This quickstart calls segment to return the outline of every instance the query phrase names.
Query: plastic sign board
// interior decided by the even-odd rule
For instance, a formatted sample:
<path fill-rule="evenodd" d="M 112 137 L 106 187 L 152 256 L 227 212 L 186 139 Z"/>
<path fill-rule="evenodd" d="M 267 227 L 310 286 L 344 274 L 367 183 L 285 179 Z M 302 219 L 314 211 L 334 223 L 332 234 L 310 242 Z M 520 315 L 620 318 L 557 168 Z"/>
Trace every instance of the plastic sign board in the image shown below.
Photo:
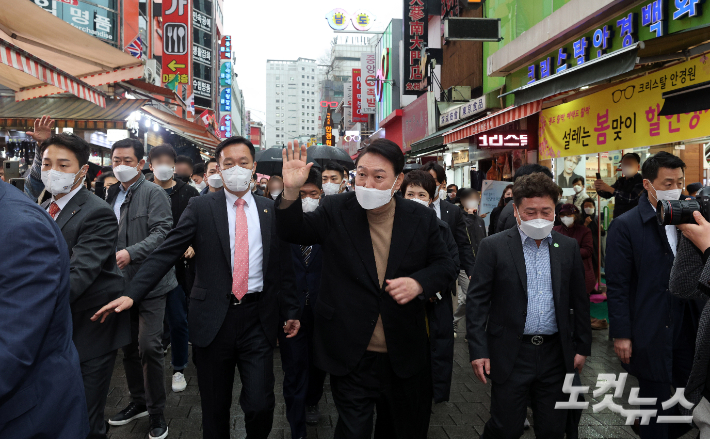
<path fill-rule="evenodd" d="M 351 14 L 341 8 L 336 8 L 327 13 L 325 17 L 329 25 L 333 30 L 340 31 L 345 30 L 351 23 L 356 31 L 365 31 L 369 30 L 376 18 L 372 13 L 364 10 L 357 10 L 355 13 Z"/>
<path fill-rule="evenodd" d="M 231 60 L 231 36 L 223 36 L 220 41 L 220 46 L 219 50 L 220 54 L 219 60 Z"/>
<path fill-rule="evenodd" d="M 353 123 L 363 122 L 367 122 L 368 118 L 367 114 L 362 114 L 362 103 L 361 105 L 362 95 L 361 78 L 360 69 L 352 69 L 352 119 Z"/>
<path fill-rule="evenodd" d="M 191 21 L 192 13 L 192 0 L 165 0 L 162 5 L 163 31 L 162 80 L 163 84 L 171 82 L 178 76 L 176 83 L 186 85 L 191 83 L 190 79 L 191 53 L 189 49 L 192 45 L 191 41 L 192 29 Z"/>
<path fill-rule="evenodd" d="M 424 77 L 420 67 L 420 60 L 422 48 L 428 40 L 428 3 L 424 0 L 411 0 L 404 2 L 404 83 L 402 87 L 402 93 L 405 95 L 419 95 L 426 91 L 426 86 L 422 89 L 422 81 Z"/>
<path fill-rule="evenodd" d="M 376 114 L 377 99 L 376 95 L 377 77 L 377 70 L 376 53 L 372 52 L 361 53 L 361 86 L 362 90 L 361 109 L 362 114 Z"/>
<path fill-rule="evenodd" d="M 480 148 L 502 149 L 519 148 L 523 148 L 528 146 L 528 133 L 524 131 L 520 132 L 515 131 L 497 132 L 486 132 L 475 135 L 475 139 L 476 145 Z"/>
<path fill-rule="evenodd" d="M 225 114 L 227 115 L 222 116 L 220 120 L 219 133 L 220 136 L 223 140 L 232 136 L 232 122 L 231 124 L 232 119 L 230 114 Z"/>
<path fill-rule="evenodd" d="M 332 114 L 331 110 L 327 110 L 325 121 L 324 123 L 325 133 L 323 136 L 323 144 L 329 146 L 334 146 L 334 139 L 332 131 L 333 127 Z"/>

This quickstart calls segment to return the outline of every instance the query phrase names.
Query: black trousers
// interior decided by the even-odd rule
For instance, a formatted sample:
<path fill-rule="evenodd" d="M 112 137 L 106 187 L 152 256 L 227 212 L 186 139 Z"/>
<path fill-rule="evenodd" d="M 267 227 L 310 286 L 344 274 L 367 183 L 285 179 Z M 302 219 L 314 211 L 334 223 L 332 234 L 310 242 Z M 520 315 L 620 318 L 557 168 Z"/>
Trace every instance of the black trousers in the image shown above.
<path fill-rule="evenodd" d="M 431 351 L 431 368 L 433 387 L 433 399 L 436 404 L 449 400 L 453 372 L 454 350 L 454 334 L 451 322 L 453 321 L 453 308 L 451 292 L 442 293 L 442 300 L 432 303 L 426 303 L 426 309 L 429 326 L 429 335 Z"/>
<path fill-rule="evenodd" d="M 308 383 L 305 401 L 305 406 L 316 406 L 322 397 L 324 390 L 324 384 L 326 376 L 326 372 L 314 366 L 314 357 L 313 339 L 315 322 L 314 313 L 316 301 L 312 301 L 304 307 L 301 319 L 302 329 L 305 327 L 308 343 Z"/>
<path fill-rule="evenodd" d="M 388 354 L 366 351 L 354 370 L 344 376 L 331 376 L 331 385 L 333 397 L 339 416 L 334 435 L 334 439 L 368 439 L 372 438 L 373 416 L 376 409 L 377 415 L 374 439 L 425 439 L 427 436 L 432 404 L 432 391 L 430 363 L 428 358 L 419 373 L 409 378 L 398 378 L 393 369 Z"/>
<path fill-rule="evenodd" d="M 81 370 L 85 392 L 89 419 L 90 431 L 87 439 L 106 439 L 106 422 L 104 418 L 104 411 L 110 386 L 111 379 L 117 353 L 117 349 L 98 357 L 90 359 L 80 363 Z"/>
<path fill-rule="evenodd" d="M 203 438 L 208 439 L 230 439 L 230 409 L 232 401 L 232 390 L 234 382 L 235 368 L 239 370 L 242 386 L 239 402 L 245 415 L 245 426 L 248 439 L 266 439 L 271 431 L 275 404 L 273 362 L 273 347 L 267 338 L 259 318 L 258 303 L 254 302 L 229 308 L 222 326 L 211 344 L 206 347 L 193 346 L 193 355 L 197 370 L 198 383 L 201 399 L 203 426 Z"/>
<path fill-rule="evenodd" d="M 521 345 L 511 373 L 507 380 L 502 383 L 492 382 L 491 395 L 490 419 L 485 425 L 482 439 L 516 439 L 523 435 L 524 424 L 528 402 L 532 406 L 535 437 L 550 439 L 563 439 L 565 432 L 567 410 L 555 410 L 555 402 L 568 400 L 562 389 L 566 373 L 561 345 L 558 339 L 538 346 L 526 343 Z M 494 362 L 491 367 L 495 367 Z"/>

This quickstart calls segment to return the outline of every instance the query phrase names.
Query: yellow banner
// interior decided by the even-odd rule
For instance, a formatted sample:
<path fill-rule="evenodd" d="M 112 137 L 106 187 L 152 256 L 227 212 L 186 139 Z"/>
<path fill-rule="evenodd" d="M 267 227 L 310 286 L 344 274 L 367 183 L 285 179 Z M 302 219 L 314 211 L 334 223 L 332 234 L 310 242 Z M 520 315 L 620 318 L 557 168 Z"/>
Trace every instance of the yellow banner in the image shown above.
<path fill-rule="evenodd" d="M 702 56 L 642 77 L 618 84 L 609 88 L 574 101 L 541 111 L 539 126 L 539 153 L 541 159 L 579 155 L 656 145 L 710 136 L 710 115 L 707 110 L 679 115 L 665 116 L 658 115 L 663 105 L 662 93 L 710 80 L 710 58 Z"/>

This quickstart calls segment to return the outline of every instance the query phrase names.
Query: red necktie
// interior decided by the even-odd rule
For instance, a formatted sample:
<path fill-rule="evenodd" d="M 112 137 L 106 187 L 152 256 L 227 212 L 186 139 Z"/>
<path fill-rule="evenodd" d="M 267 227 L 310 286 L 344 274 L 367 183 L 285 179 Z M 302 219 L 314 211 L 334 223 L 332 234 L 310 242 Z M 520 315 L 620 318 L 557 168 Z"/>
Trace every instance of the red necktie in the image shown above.
<path fill-rule="evenodd" d="M 49 211 L 50 212 L 48 212 L 52 218 L 53 219 L 55 219 L 57 214 L 60 212 L 60 209 L 56 203 L 57 202 L 53 202 L 50 204 Z"/>
<path fill-rule="evenodd" d="M 249 270 L 249 251 L 248 228 L 245 206 L 246 202 L 240 198 L 235 202 L 236 209 L 234 258 L 232 292 L 239 301 L 246 295 L 248 290 Z"/>

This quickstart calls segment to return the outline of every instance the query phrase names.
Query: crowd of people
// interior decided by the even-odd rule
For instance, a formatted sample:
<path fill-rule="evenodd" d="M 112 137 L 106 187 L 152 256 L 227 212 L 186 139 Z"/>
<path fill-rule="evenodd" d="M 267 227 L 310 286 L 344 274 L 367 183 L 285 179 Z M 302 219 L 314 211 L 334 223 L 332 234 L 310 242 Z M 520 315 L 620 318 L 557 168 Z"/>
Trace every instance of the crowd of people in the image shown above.
<path fill-rule="evenodd" d="M 274 350 L 279 347 L 284 377 L 282 390 L 292 438 L 306 438 L 308 424 L 317 424 L 327 373 L 338 415 L 334 438 L 400 438 L 426 438 L 432 406 L 450 399 L 457 327 L 463 319 L 472 369 L 481 383 L 491 382 L 490 419 L 486 422 L 482 438 L 519 438 L 528 424 L 527 407 L 532 408 L 536 438 L 576 437 L 581 411 L 555 409 L 556 402 L 568 400 L 562 389 L 569 374 L 577 386 L 587 357 L 591 355 L 592 331 L 608 325 L 590 317 L 590 296 L 598 293 L 600 225 L 595 200 L 586 195 L 584 178 L 574 174 L 574 157 L 557 178 L 576 193 L 564 198 L 551 170 L 535 163 L 519 167 L 493 211 L 481 213 L 479 191 L 447 184 L 445 169 L 435 161 L 404 174 L 405 158 L 399 146 L 390 140 L 376 139 L 358 154 L 353 177 L 335 161 L 317 167 L 306 161 L 306 148 L 294 142 L 284 149 L 281 175 L 257 177 L 255 147 L 242 136 L 223 140 L 206 163 L 195 163 L 168 145 L 153 146 L 147 153 L 139 140 L 125 139 L 111 145 L 111 166 L 87 184 L 90 145 L 70 133 L 52 134 L 53 120 L 43 116 L 30 134 L 39 146 L 25 182 L 25 194 L 0 182 L 0 239 L 11 256 L 0 259 L 0 437 L 106 438 L 107 431 L 149 417 L 149 439 L 162 439 L 168 436 L 164 357 L 169 342 L 173 393 L 186 390 L 184 371 L 191 357 L 197 370 L 204 438 L 228 438 L 235 372 L 239 373 L 242 387 L 239 399 L 248 438 L 267 438 L 272 428 L 275 404 Z M 658 415 L 671 415 L 680 408 L 662 408 L 674 388 L 685 387 L 701 432 L 710 429 L 708 356 L 696 354 L 696 344 L 705 341 L 710 318 L 701 315 L 709 284 L 710 225 L 696 212 L 697 225 L 659 226 L 655 219 L 658 200 L 679 200 L 684 186 L 684 162 L 662 151 L 643 162 L 635 153 L 622 157 L 622 177 L 611 186 L 598 179 L 594 185 L 601 197 L 615 197 L 615 218 L 608 232 L 606 259 L 610 335 L 621 363 L 639 380 L 640 398 L 654 398 Z M 131 403 L 106 420 L 104 411 L 118 349 L 123 351 L 123 365 Z M 674 438 L 688 431 L 690 424 L 657 424 L 654 417 L 649 425 L 635 425 L 642 438 Z"/>

